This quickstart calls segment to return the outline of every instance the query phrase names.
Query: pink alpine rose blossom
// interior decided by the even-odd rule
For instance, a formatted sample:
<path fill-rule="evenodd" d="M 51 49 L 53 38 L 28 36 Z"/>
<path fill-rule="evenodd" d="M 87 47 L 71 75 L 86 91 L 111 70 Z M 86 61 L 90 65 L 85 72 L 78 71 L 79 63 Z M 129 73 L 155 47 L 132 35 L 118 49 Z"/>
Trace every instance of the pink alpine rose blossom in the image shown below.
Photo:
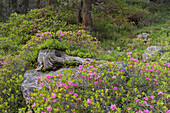
<path fill-rule="evenodd" d="M 158 94 L 161 95 L 162 94 L 163 96 L 163 92 L 161 91 L 159 91 Z"/>
<path fill-rule="evenodd" d="M 154 96 L 148 96 L 152 99 L 154 99 Z"/>
<path fill-rule="evenodd" d="M 52 111 L 52 107 L 50 105 L 48 108 L 47 106 L 47 111 Z"/>
<path fill-rule="evenodd" d="M 111 77 L 114 79 L 116 79 L 116 76 Z"/>
<path fill-rule="evenodd" d="M 115 90 L 117 90 L 117 87 L 112 88 Z"/>
<path fill-rule="evenodd" d="M 131 52 L 127 52 L 126 55 L 131 55 L 133 53 Z"/>
<path fill-rule="evenodd" d="M 148 97 L 144 97 L 143 99 L 148 100 Z"/>
<path fill-rule="evenodd" d="M 149 110 L 144 110 L 144 113 L 149 113 Z"/>
<path fill-rule="evenodd" d="M 89 104 L 93 103 L 91 101 L 91 99 L 87 99 L 87 103 Z"/>
<path fill-rule="evenodd" d="M 116 109 L 116 105 L 114 104 L 113 106 L 111 103 L 111 109 L 114 110 Z"/>

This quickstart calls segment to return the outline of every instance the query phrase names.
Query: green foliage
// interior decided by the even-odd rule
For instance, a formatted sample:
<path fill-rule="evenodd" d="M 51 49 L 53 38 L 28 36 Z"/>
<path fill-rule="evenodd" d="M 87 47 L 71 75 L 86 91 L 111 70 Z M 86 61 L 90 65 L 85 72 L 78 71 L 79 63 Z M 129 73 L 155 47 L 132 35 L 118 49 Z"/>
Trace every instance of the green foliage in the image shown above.
<path fill-rule="evenodd" d="M 126 76 L 124 76 L 124 72 L 120 69 L 113 71 L 118 67 L 112 62 L 102 62 L 104 61 L 98 62 L 87 62 L 84 64 L 79 66 L 80 68 L 79 73 L 76 73 L 70 70 L 66 70 L 62 73 L 58 73 L 57 75 L 48 75 L 48 77 L 38 80 L 38 84 L 42 85 L 42 90 L 38 90 L 37 93 L 31 94 L 32 98 L 28 100 L 32 106 L 31 108 L 36 112 L 49 112 L 48 107 L 52 107 L 51 112 L 58 112 L 56 111 L 65 112 L 85 112 L 89 111 L 94 112 L 107 112 L 111 111 L 116 112 L 128 112 L 149 110 L 157 113 L 165 111 L 169 107 L 168 103 L 168 99 L 170 95 L 168 93 L 168 71 L 167 66 L 161 67 L 162 63 L 143 64 L 143 62 L 138 63 L 134 61 L 130 61 L 130 57 L 126 59 L 129 65 L 129 71 L 130 77 L 128 81 Z M 156 76 L 153 72 L 154 70 L 161 71 L 163 68 L 164 76 L 159 72 Z M 112 110 L 110 106 L 114 104 L 117 108 Z M 144 72 L 143 70 L 150 68 L 151 67 L 153 68 L 149 71 Z M 105 63 L 107 65 L 98 66 Z M 50 86 L 50 89 L 44 88 Z M 21 109 L 18 111 L 23 112 L 23 110 Z M 137 67 L 132 65 L 136 64 Z M 90 78 L 90 75 L 94 77 Z"/>
<path fill-rule="evenodd" d="M 97 39 L 91 36 L 90 32 L 81 29 L 87 29 L 82 25 L 76 25 L 75 13 L 71 8 L 50 6 L 40 9 L 31 10 L 27 15 L 20 15 L 15 13 L 11 15 L 7 23 L 0 23 L 0 92 L 0 112 L 5 112 L 5 109 L 10 113 L 24 112 L 26 108 L 35 110 L 38 113 L 41 111 L 47 111 L 47 107 L 52 107 L 53 112 L 74 112 L 78 113 L 85 112 L 104 112 L 108 111 L 113 112 L 137 112 L 140 110 L 149 110 L 156 113 L 163 112 L 170 107 L 168 101 L 170 97 L 169 92 L 169 52 L 167 52 L 154 62 L 150 62 L 146 63 L 141 61 L 141 55 L 148 46 L 157 46 L 162 47 L 164 51 L 168 51 L 170 39 L 167 35 L 169 31 L 169 23 L 163 26 L 157 26 L 146 29 L 135 30 L 138 28 L 148 25 L 152 22 L 160 22 L 166 15 L 166 9 L 168 5 L 163 5 L 147 3 L 145 0 L 108 0 L 107 4 L 102 2 L 100 5 L 94 5 L 94 9 L 92 15 L 94 22 L 95 35 L 99 38 L 112 38 L 100 44 Z M 112 61 L 119 61 L 127 63 L 129 68 L 129 77 L 124 76 L 123 70 L 113 70 L 118 67 L 110 62 L 87 62 L 80 71 L 76 73 L 68 70 L 61 74 L 62 76 L 56 75 L 54 78 L 49 78 L 55 82 L 46 84 L 52 86 L 51 91 L 44 88 L 37 93 L 33 94 L 30 103 L 37 103 L 30 107 L 23 98 L 20 87 L 24 77 L 22 76 L 27 70 L 35 68 L 38 52 L 42 49 L 57 49 L 65 51 L 70 55 L 82 57 L 95 57 L 106 58 Z M 151 34 L 147 40 L 134 37 L 133 39 L 126 38 L 130 31 L 134 31 L 133 36 L 143 32 Z M 55 78 L 62 79 L 63 86 L 57 89 L 58 81 L 53 80 Z M 73 67 L 80 64 L 73 61 L 66 64 L 69 67 Z M 88 78 L 91 73 L 86 71 L 81 71 L 84 69 L 90 69 L 93 73 L 95 77 Z M 68 81 L 72 81 L 75 85 L 69 87 Z M 116 105 L 117 109 L 111 110 L 111 105 Z M 110 54 L 106 53 L 108 49 L 114 50 Z M 128 51 L 132 51 L 133 55 L 126 55 Z M 54 100 L 52 92 L 58 94 Z M 141 105 L 145 100 L 148 104 Z M 103 66 L 97 66 L 104 63 L 107 64 Z M 91 103 L 87 103 L 87 99 L 90 99 Z M 44 97 L 49 99 L 48 101 L 44 100 Z M 149 100 L 143 99 L 148 96 Z M 154 99 L 149 97 L 154 95 Z M 56 98 L 58 102 L 53 102 Z M 113 88 L 115 87 L 119 88 L 116 90 Z M 160 9 L 160 13 L 156 11 Z M 80 76 L 72 76 L 76 74 Z M 68 89 L 64 87 L 68 85 Z M 161 12 L 165 12 L 162 15 Z M 39 83 L 43 83 L 40 80 Z M 72 91 L 74 93 L 68 93 Z M 151 108 L 152 105 L 155 108 Z"/>

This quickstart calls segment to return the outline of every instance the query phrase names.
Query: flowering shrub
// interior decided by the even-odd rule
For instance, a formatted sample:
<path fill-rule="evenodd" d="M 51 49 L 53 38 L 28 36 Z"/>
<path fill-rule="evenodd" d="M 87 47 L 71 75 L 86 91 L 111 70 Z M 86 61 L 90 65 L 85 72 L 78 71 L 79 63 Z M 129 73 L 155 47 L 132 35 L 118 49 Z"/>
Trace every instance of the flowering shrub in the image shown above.
<path fill-rule="evenodd" d="M 160 112 L 164 112 L 168 113 L 169 103 L 169 98 L 170 98 L 168 85 L 170 73 L 169 69 L 170 65 L 169 63 L 166 64 L 160 69 L 161 64 L 155 63 L 145 64 L 142 62 L 134 59 L 130 58 L 132 52 L 127 52 L 129 69 L 130 78 L 124 75 L 125 71 L 117 67 L 116 63 L 112 62 L 96 61 L 92 62 L 88 61 L 84 64 L 79 66 L 79 71 L 75 73 L 70 70 L 66 70 L 62 73 L 58 73 L 57 75 L 49 75 L 45 78 L 41 79 L 38 76 L 37 82 L 43 89 L 38 91 L 37 93 L 31 94 L 32 98 L 27 101 L 28 106 L 36 112 L 49 112 L 47 111 L 56 112 L 109 112 L 137 112 L 144 112 L 146 113 L 151 112 L 156 113 Z M 20 108 L 20 113 L 22 110 Z"/>
<path fill-rule="evenodd" d="M 98 40 L 91 36 L 89 32 L 82 30 L 86 27 L 77 25 L 72 25 L 75 23 L 74 14 L 71 9 L 70 11 L 51 6 L 47 8 L 31 10 L 27 15 L 12 14 L 7 23 L 0 23 L 0 29 L 3 37 L 0 37 L 0 112 L 16 113 L 23 112 L 33 113 L 33 111 L 38 113 L 57 112 L 113 112 L 146 113 L 150 112 L 157 113 L 162 112 L 169 113 L 170 104 L 169 101 L 170 96 L 169 93 L 170 69 L 169 58 L 166 53 L 160 61 L 144 63 L 140 57 L 146 47 L 153 45 L 164 47 L 164 50 L 169 50 L 169 46 L 170 38 L 166 36 L 169 24 L 166 31 L 164 28 L 154 28 L 153 32 L 150 32 L 150 35 L 148 39 L 141 39 L 137 38 L 133 39 L 125 39 L 118 43 L 111 40 L 107 41 L 112 44 L 112 48 L 116 48 L 112 54 L 107 56 L 106 52 L 100 50 L 99 44 Z M 23 97 L 20 87 L 23 79 L 24 79 L 23 74 L 28 70 L 35 69 L 37 56 L 40 49 L 58 49 L 66 51 L 67 54 L 83 57 L 96 57 L 100 55 L 112 61 L 119 61 L 127 63 L 129 69 L 127 77 L 124 75 L 126 70 L 117 68 L 114 62 L 87 62 L 84 64 L 79 66 L 80 71 L 76 72 L 67 69 L 64 73 L 59 73 L 56 75 L 50 75 L 43 79 L 37 78 L 37 83 L 43 88 L 30 96 L 33 96 L 26 102 Z M 119 4 L 111 4 L 107 7 L 108 4 L 104 4 L 110 12 L 103 16 L 101 19 L 101 13 L 92 14 L 95 28 L 99 28 L 97 35 L 102 35 L 106 37 L 110 37 L 114 36 L 122 40 L 120 33 L 126 34 L 124 30 L 131 30 L 135 28 L 129 23 L 127 17 L 131 17 L 143 11 L 139 9 L 135 12 L 132 11 L 133 8 L 126 9 L 126 7 L 121 7 L 127 3 L 119 0 Z M 137 16 L 138 19 L 145 18 L 145 15 L 149 13 L 144 11 L 144 13 Z M 128 15 L 123 16 L 121 11 Z M 124 11 L 118 9 L 116 8 L 124 9 Z M 97 53 L 99 49 L 101 53 Z M 104 46 L 108 46 L 108 43 Z M 99 64 L 105 64 L 103 66 Z M 120 4 L 125 3 L 121 6 Z M 111 3 L 115 1 L 110 1 Z M 114 13 L 115 15 L 109 13 Z"/>
<path fill-rule="evenodd" d="M 4 40 L 0 39 L 0 44 L 4 45 L 4 49 L 5 47 L 11 51 L 8 52 L 12 53 L 16 52 L 21 46 L 22 45 L 26 42 L 31 39 L 31 36 L 33 36 L 37 34 L 39 30 L 43 32 L 49 31 L 52 32 L 56 32 L 60 29 L 69 31 L 70 30 L 77 31 L 85 28 L 84 26 L 72 25 L 72 20 L 70 20 L 74 18 L 74 12 L 73 12 L 70 10 L 61 10 L 61 8 L 52 6 L 51 6 L 40 9 L 36 9 L 29 11 L 26 15 L 22 15 L 15 13 L 11 14 L 11 15 L 7 23 L 0 24 L 0 31 L 2 31 L 2 35 L 5 37 Z"/>

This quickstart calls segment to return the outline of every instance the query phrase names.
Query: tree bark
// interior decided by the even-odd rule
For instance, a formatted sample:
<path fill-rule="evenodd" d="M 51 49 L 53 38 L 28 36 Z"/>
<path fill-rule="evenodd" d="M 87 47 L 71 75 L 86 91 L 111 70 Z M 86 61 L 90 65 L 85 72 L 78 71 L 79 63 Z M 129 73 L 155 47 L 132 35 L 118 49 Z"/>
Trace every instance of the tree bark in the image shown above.
<path fill-rule="evenodd" d="M 24 0 L 23 3 L 23 7 L 25 15 L 27 12 L 28 6 L 29 8 L 29 4 L 28 0 Z"/>
<path fill-rule="evenodd" d="M 83 7 L 83 0 L 81 0 L 79 4 L 76 0 L 76 3 L 75 3 L 77 7 L 76 11 L 77 15 L 76 16 L 78 23 L 82 23 L 82 18 L 81 14 Z"/>
<path fill-rule="evenodd" d="M 92 4 L 91 0 L 84 0 L 83 7 L 83 22 L 86 27 L 89 27 L 90 32 L 93 28 L 93 24 L 91 15 L 92 9 Z"/>
<path fill-rule="evenodd" d="M 48 5 L 50 6 L 52 4 L 52 0 L 48 0 Z"/>
<path fill-rule="evenodd" d="M 36 2 L 37 8 L 40 8 L 40 0 L 37 0 L 37 4 Z"/>
<path fill-rule="evenodd" d="M 12 8 L 16 10 L 17 8 L 17 0 L 12 0 Z"/>

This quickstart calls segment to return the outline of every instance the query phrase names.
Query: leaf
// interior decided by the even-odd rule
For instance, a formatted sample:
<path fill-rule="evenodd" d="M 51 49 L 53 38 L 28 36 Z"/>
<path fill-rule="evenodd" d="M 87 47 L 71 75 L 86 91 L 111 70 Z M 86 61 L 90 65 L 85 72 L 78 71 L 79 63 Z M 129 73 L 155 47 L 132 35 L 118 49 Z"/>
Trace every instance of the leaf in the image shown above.
<path fill-rule="evenodd" d="M 131 87 L 132 80 L 129 80 L 127 83 L 127 87 Z"/>

